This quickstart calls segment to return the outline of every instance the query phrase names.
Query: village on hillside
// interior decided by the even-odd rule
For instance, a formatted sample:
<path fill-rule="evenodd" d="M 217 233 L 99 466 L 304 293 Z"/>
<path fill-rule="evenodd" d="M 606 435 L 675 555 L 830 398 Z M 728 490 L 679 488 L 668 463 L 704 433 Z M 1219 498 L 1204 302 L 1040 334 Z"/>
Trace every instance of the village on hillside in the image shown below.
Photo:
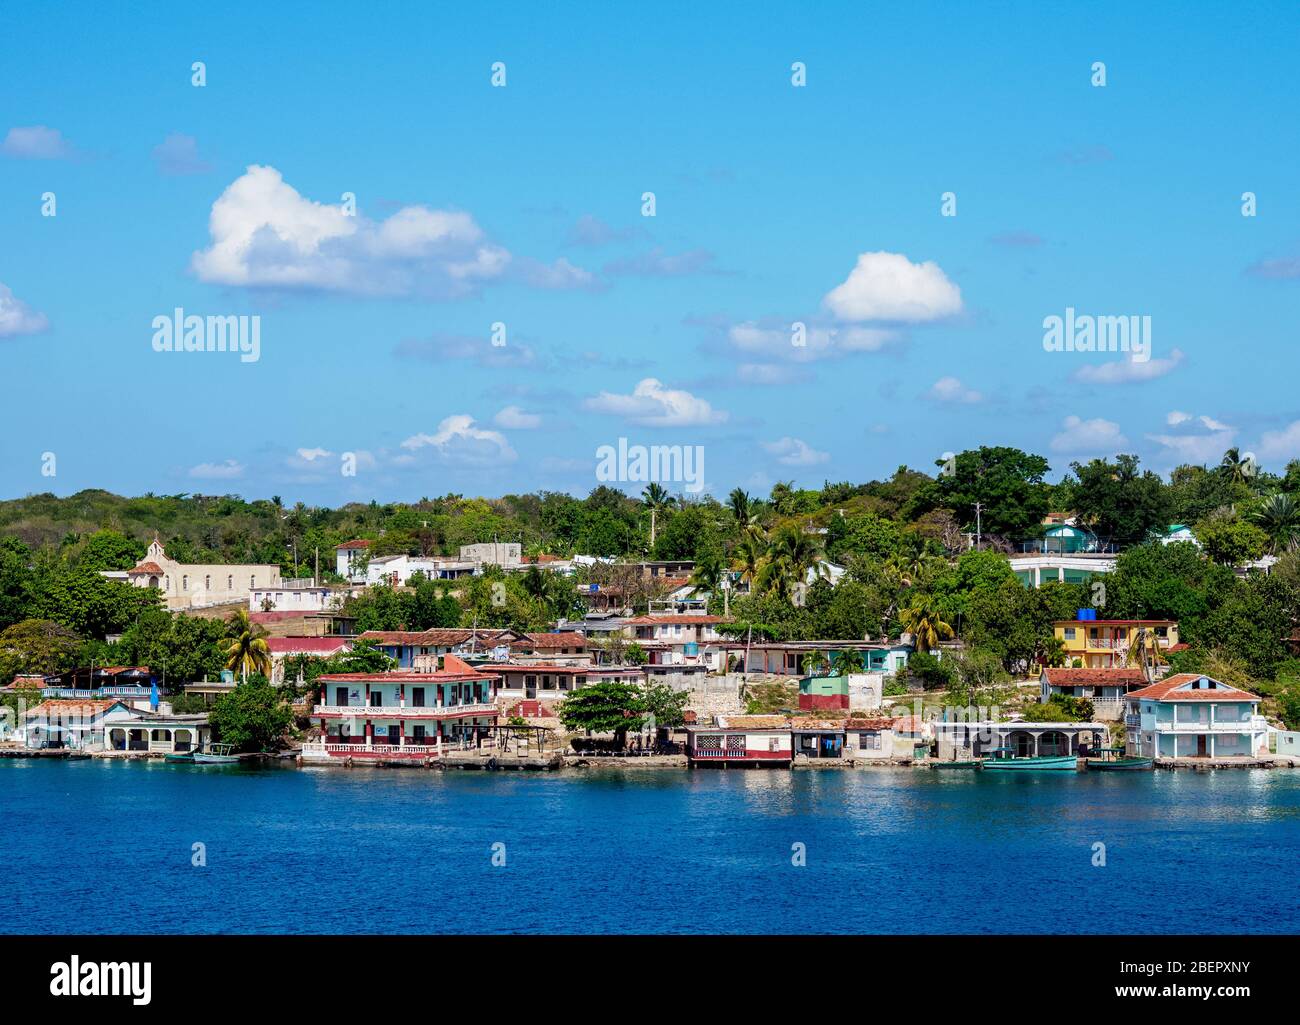
<path fill-rule="evenodd" d="M 780 483 L 766 500 L 735 490 L 726 503 L 674 498 L 652 483 L 637 500 L 601 487 L 586 502 L 548 494 L 531 508 L 453 498 L 354 516 L 357 536 L 340 537 L 339 513 L 274 506 L 276 537 L 213 545 L 221 514 L 246 516 L 258 503 L 184 498 L 200 541 L 156 531 L 146 544 L 112 527 L 64 535 L 59 545 L 5 537 L 2 753 L 10 756 L 292 759 L 303 764 L 542 769 L 595 764 L 736 767 L 926 766 L 993 770 L 1300 765 L 1300 629 L 1297 615 L 1300 464 L 1273 478 L 1228 452 L 1219 467 L 1185 467 L 1168 483 L 1121 460 L 1127 489 L 1098 494 L 1109 464 L 1096 459 L 1053 488 L 1035 458 L 1009 449 L 962 452 L 949 476 L 899 471 L 891 481 L 801 491 Z M 239 544 L 270 559 L 224 561 Z M 456 541 L 462 529 L 493 539 Z"/>

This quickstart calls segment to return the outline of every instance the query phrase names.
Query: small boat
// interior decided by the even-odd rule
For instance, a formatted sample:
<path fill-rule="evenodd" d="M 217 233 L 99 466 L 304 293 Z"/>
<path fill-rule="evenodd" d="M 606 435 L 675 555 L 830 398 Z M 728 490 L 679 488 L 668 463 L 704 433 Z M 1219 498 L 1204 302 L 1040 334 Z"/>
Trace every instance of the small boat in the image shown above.
<path fill-rule="evenodd" d="M 193 754 L 193 762 L 197 764 L 233 764 L 239 762 L 239 756 L 232 753 L 234 746 L 227 744 L 213 744 L 208 751 L 198 751 Z"/>
<path fill-rule="evenodd" d="M 192 764 L 195 759 L 194 752 L 173 752 L 165 755 L 165 761 L 170 762 Z"/>
<path fill-rule="evenodd" d="M 1074 755 L 1018 756 L 1012 748 L 1002 747 L 985 752 L 989 756 L 984 758 L 980 767 L 982 771 L 1075 771 L 1078 766 L 1078 758 Z"/>
<path fill-rule="evenodd" d="M 980 768 L 981 760 L 959 760 L 957 761 L 933 761 L 929 763 L 930 767 L 934 769 L 976 769 Z"/>
<path fill-rule="evenodd" d="M 1153 768 L 1153 758 L 1135 757 L 1123 757 L 1124 748 L 1100 748 L 1101 759 L 1090 760 L 1086 762 L 1088 770 L 1107 771 L 1143 771 Z"/>

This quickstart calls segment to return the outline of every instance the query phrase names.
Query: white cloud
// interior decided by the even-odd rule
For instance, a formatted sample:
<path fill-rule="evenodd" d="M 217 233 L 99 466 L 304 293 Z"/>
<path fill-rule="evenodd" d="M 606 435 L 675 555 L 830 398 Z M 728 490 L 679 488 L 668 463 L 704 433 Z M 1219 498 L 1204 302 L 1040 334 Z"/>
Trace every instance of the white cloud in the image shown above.
<path fill-rule="evenodd" d="M 932 321 L 957 314 L 963 309 L 960 290 L 934 262 L 913 263 L 903 255 L 881 251 L 860 254 L 856 264 L 845 281 L 827 293 L 822 302 L 839 319 L 847 321 L 896 321 L 917 322 Z"/>
<path fill-rule="evenodd" d="M 308 463 L 312 463 L 319 459 L 324 459 L 334 454 L 330 451 L 320 447 L 314 448 L 300 448 L 296 450 L 298 457 Z"/>
<path fill-rule="evenodd" d="M 394 347 L 394 355 L 401 358 L 425 360 L 437 363 L 450 360 L 469 360 L 489 368 L 524 367 L 539 365 L 542 361 L 537 352 L 528 345 L 511 340 L 505 345 L 495 346 L 487 334 L 481 336 L 436 334 L 428 338 L 403 340 Z"/>
<path fill-rule="evenodd" d="M 1072 376 L 1077 381 L 1096 384 L 1116 384 L 1149 381 L 1165 376 L 1182 363 L 1185 354 L 1179 349 L 1173 349 L 1167 359 L 1150 359 L 1145 362 L 1137 362 L 1132 358 L 1079 367 Z"/>
<path fill-rule="evenodd" d="M 982 401 L 984 397 L 982 393 L 976 390 L 966 388 L 960 380 L 953 376 L 946 376 L 941 378 L 925 393 L 925 397 L 937 402 L 950 403 L 974 404 Z"/>
<path fill-rule="evenodd" d="M 435 434 L 418 433 L 402 441 L 401 448 L 414 455 L 407 457 L 399 457 L 398 462 L 412 462 L 415 454 L 427 449 L 431 451 L 439 461 L 467 466 L 496 466 L 513 462 L 518 456 L 501 432 L 476 427 L 474 419 L 467 414 L 457 414 L 442 419 Z"/>
<path fill-rule="evenodd" d="M 19 159 L 31 159 L 46 160 L 69 159 L 75 155 L 75 151 L 71 144 L 63 138 L 60 131 L 43 126 L 11 127 L 0 147 L 0 153 Z"/>
<path fill-rule="evenodd" d="M 540 415 L 526 412 L 516 405 L 510 405 L 500 410 L 494 417 L 494 423 L 499 427 L 506 429 L 534 429 L 540 426 L 542 419 Z"/>
<path fill-rule="evenodd" d="M 773 442 L 763 442 L 763 447 L 768 453 L 776 457 L 778 463 L 788 466 L 811 466 L 826 462 L 830 457 L 828 453 L 815 450 L 802 440 L 787 436 Z"/>
<path fill-rule="evenodd" d="M 506 250 L 490 242 L 468 213 L 408 205 L 381 222 L 345 214 L 343 207 L 318 203 L 301 196 L 274 167 L 252 165 L 222 193 L 212 207 L 209 221 L 210 247 L 193 254 L 192 269 L 201 280 L 226 285 L 312 289 L 366 294 L 454 296 L 471 292 L 479 283 L 502 276 L 511 258 Z"/>
<path fill-rule="evenodd" d="M 1164 457 L 1177 462 L 1197 464 L 1217 462 L 1225 450 L 1233 445 L 1237 433 L 1236 428 L 1207 415 L 1195 415 L 1182 411 L 1173 411 L 1165 416 L 1165 423 L 1173 429 L 1172 433 L 1146 435 L 1147 439 L 1156 443 L 1164 449 Z"/>
<path fill-rule="evenodd" d="M 178 176 L 201 174 L 212 170 L 212 165 L 200 158 L 196 140 L 193 136 L 173 132 L 168 135 L 165 140 L 153 149 L 152 156 L 162 174 Z"/>
<path fill-rule="evenodd" d="M 1268 431 L 1263 434 L 1257 448 L 1257 454 L 1260 459 L 1285 460 L 1300 457 L 1300 420 L 1296 420 L 1280 431 Z"/>
<path fill-rule="evenodd" d="M 727 338 L 732 347 L 743 352 L 768 359 L 781 359 L 796 362 L 811 362 L 855 353 L 879 351 L 901 338 L 897 331 L 867 327 L 831 327 L 805 324 L 800 346 L 795 344 L 798 339 L 793 322 L 781 323 L 769 319 L 761 322 L 748 321 L 732 325 L 728 330 Z"/>
<path fill-rule="evenodd" d="M 203 463 L 190 468 L 189 475 L 194 478 L 223 480 L 239 478 L 244 474 L 245 466 L 232 458 L 220 463 Z"/>
<path fill-rule="evenodd" d="M 617 394 L 603 391 L 597 396 L 584 400 L 584 408 L 595 412 L 623 416 L 635 423 L 646 426 L 667 427 L 700 426 L 719 423 L 727 419 L 727 413 L 713 409 L 709 402 L 686 391 L 665 389 L 661 382 L 653 378 L 646 378 L 639 382 L 630 395 Z"/>
<path fill-rule="evenodd" d="M 1062 423 L 1062 430 L 1052 438 L 1050 445 L 1051 451 L 1063 454 L 1114 454 L 1128 444 L 1128 440 L 1122 433 L 1117 423 L 1100 418 L 1085 420 L 1070 414 Z"/>
<path fill-rule="evenodd" d="M 588 289 L 596 287 L 599 283 L 591 272 L 575 265 L 565 258 L 561 257 L 549 265 L 530 258 L 519 262 L 520 274 L 526 283 L 536 287 L 551 290 L 567 290 Z"/>
<path fill-rule="evenodd" d="M 47 329 L 49 325 L 48 319 L 44 314 L 31 309 L 27 304 L 16 298 L 8 287 L 0 282 L 0 338 L 39 333 Z"/>

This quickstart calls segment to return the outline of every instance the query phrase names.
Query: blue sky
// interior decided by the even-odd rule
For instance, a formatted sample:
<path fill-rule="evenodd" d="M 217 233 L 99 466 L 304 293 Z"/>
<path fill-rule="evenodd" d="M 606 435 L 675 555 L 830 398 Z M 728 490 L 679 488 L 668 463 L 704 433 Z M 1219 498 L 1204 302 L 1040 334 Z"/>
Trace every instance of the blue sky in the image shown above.
<path fill-rule="evenodd" d="M 0 457 L 4 497 L 102 487 L 125 493 L 225 493 L 324 502 L 593 488 L 598 445 L 703 445 L 707 490 L 880 477 L 980 443 L 1016 445 L 1049 456 L 1056 477 L 1074 460 L 1132 450 L 1159 471 L 1240 445 L 1274 471 L 1300 454 L 1300 400 L 1294 358 L 1300 297 L 1300 145 L 1295 130 L 1300 9 L 1290 3 L 1202 11 L 1202 5 L 862 5 L 661 4 L 622 11 L 618 5 L 227 5 L 189 10 L 74 4 L 0 11 L 0 350 L 8 409 Z M 152 320 L 178 307 L 198 316 L 259 315 L 261 358 L 154 351 Z M 1043 350 L 1043 320 L 1070 307 L 1085 315 L 1151 317 L 1151 358 Z M 192 85 L 192 62 L 205 62 L 206 85 Z M 789 341 L 795 321 L 808 329 L 802 349 Z M 1244 192 L 1256 195 L 1256 216 L 1241 216 Z M 942 216 L 943 193 L 956 194 L 956 216 Z M 794 62 L 806 65 L 806 86 L 791 85 Z M 655 193 L 655 217 L 643 216 L 642 193 Z M 57 216 L 42 216 L 43 194 L 54 193 Z M 491 345 L 492 324 L 505 324 L 505 346 Z M 356 476 L 341 473 L 343 453 L 356 455 Z"/>

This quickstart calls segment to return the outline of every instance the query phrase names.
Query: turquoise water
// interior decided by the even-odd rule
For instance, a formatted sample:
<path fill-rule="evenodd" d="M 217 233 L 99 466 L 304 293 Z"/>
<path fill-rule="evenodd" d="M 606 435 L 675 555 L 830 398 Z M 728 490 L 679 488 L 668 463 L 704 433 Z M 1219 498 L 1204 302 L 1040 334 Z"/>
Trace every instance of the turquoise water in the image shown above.
<path fill-rule="evenodd" d="M 716 933 L 1297 932 L 1300 926 L 1300 773 L 1264 772 L 983 775 L 958 771 L 645 771 L 533 774 L 388 770 L 199 768 L 165 763 L 0 761 L 0 859 L 10 883 L 0 933 L 137 933 L 712 932 Z M 1105 844 L 1105 867 L 1092 865 L 1096 843 Z M 206 866 L 193 866 L 195 843 L 204 844 Z M 800 843 L 807 864 L 793 864 Z"/>

